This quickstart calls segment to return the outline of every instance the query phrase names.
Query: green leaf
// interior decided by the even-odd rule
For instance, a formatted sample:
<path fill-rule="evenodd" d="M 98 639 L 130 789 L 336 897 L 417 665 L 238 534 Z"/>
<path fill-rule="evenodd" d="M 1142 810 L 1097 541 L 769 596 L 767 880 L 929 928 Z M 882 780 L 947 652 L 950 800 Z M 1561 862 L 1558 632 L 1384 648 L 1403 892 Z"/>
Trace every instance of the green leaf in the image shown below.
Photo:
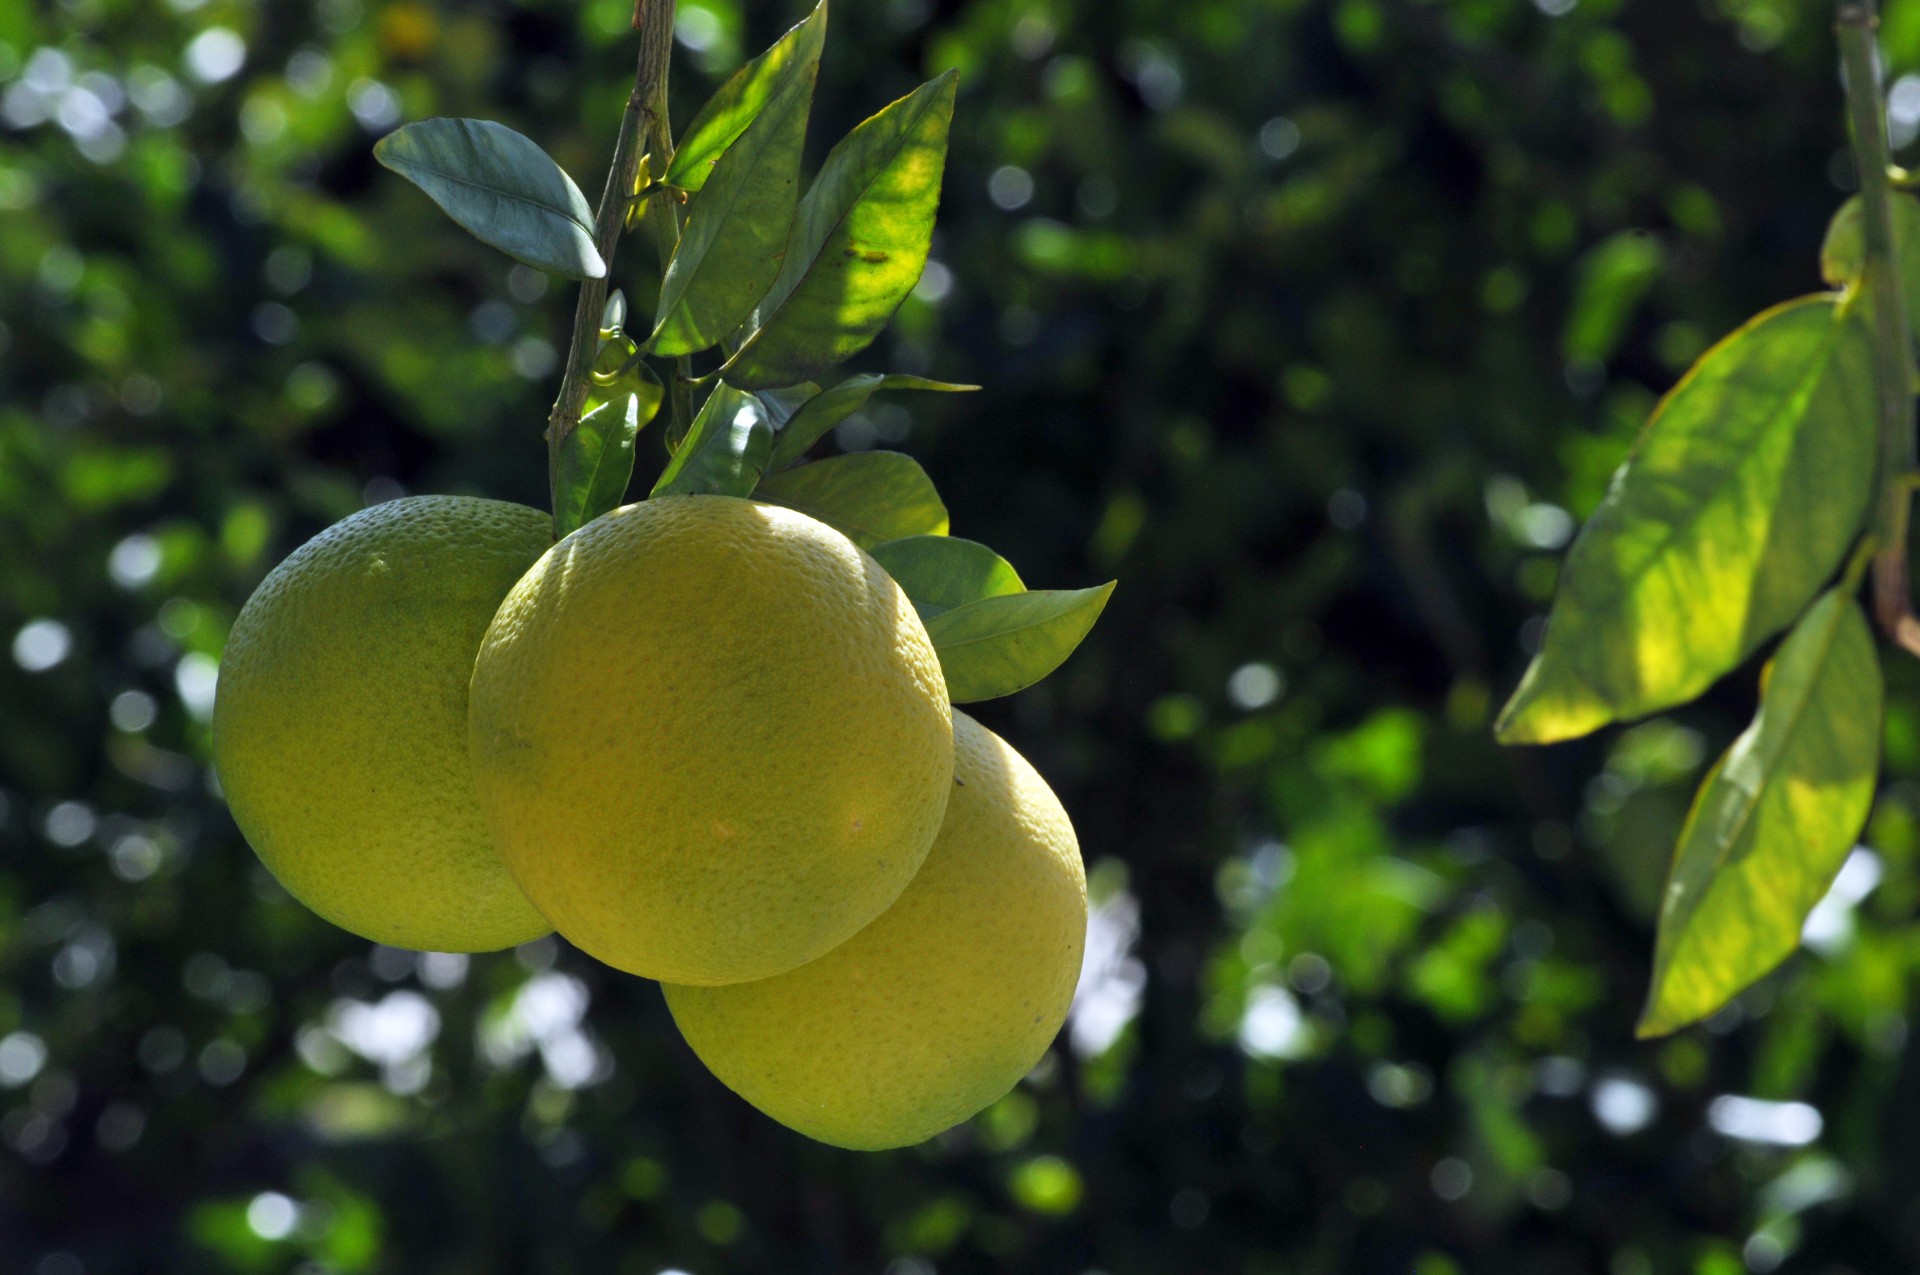
<path fill-rule="evenodd" d="M 1753 722 L 1708 774 L 1680 836 L 1660 918 L 1653 983 L 1637 1034 L 1659 1036 L 1712 1014 L 1787 957 L 1797 947 L 1807 915 L 1823 896 L 1854 844 L 1871 808 L 1879 756 L 1883 685 L 1870 627 L 1850 595 L 1838 589 L 1823 594 L 1789 635 L 1764 673 L 1761 705 Z"/>
<path fill-rule="evenodd" d="M 779 274 L 754 313 L 751 330 L 723 373 L 730 384 L 750 389 L 786 386 L 811 378 L 869 345 L 918 281 L 929 253 L 958 78 L 951 70 L 860 124 L 833 149 L 797 210 Z"/>
<path fill-rule="evenodd" d="M 942 382 L 905 374 L 861 374 L 843 380 L 831 389 L 809 397 L 776 434 L 771 468 L 777 470 L 797 460 L 820 438 L 861 408 L 875 391 L 883 389 L 908 389 L 942 392 L 965 392 L 977 390 L 978 386 Z"/>
<path fill-rule="evenodd" d="M 1765 312 L 1708 352 L 1659 405 L 1601 505 L 1568 554 L 1541 650 L 1495 727 L 1505 743 L 1549 743 L 1687 702 L 1793 620 L 1837 567 L 1862 524 L 1875 466 L 1872 340 L 1857 314 L 1822 296 L 1793 302 Z"/>
<path fill-rule="evenodd" d="M 659 405 L 658 397 L 653 398 L 651 407 L 644 406 L 640 394 L 630 392 L 587 413 L 561 443 L 555 477 L 555 538 L 561 538 L 622 503 L 633 473 L 635 437 Z"/>
<path fill-rule="evenodd" d="M 1577 280 L 1562 339 L 1563 352 L 1569 360 L 1603 362 L 1614 354 L 1632 317 L 1663 268 L 1665 257 L 1659 240 L 1642 230 L 1625 230 L 1609 237 L 1585 254 L 1577 268 Z"/>
<path fill-rule="evenodd" d="M 905 592 L 924 621 L 959 606 L 985 598 L 1022 593 L 1026 589 L 1012 566 L 986 546 L 968 539 L 939 535 L 922 535 L 876 545 L 871 552 Z"/>
<path fill-rule="evenodd" d="M 786 89 L 802 68 L 810 83 L 822 52 L 827 17 L 827 3 L 821 0 L 812 13 L 756 58 L 739 68 L 708 100 L 683 132 L 663 181 L 692 193 L 706 186 L 717 160 L 749 127 L 767 104 Z"/>
<path fill-rule="evenodd" d="M 594 213 L 576 184 L 535 142 L 502 124 L 484 120 L 435 118 L 402 126 L 379 141 L 373 150 L 380 163 L 416 184 L 460 225 L 485 243 L 534 268 L 575 279 L 602 278 L 607 270 L 595 246 Z"/>
<path fill-rule="evenodd" d="M 651 492 L 654 497 L 676 494 L 715 494 L 745 497 L 752 493 L 766 467 L 772 438 L 763 408 L 753 396 L 722 384 L 715 388 L 693 420 L 687 435 Z"/>
<path fill-rule="evenodd" d="M 703 188 L 690 204 L 688 217 L 662 282 L 655 328 L 647 343 L 653 353 L 670 356 L 706 350 L 739 327 L 778 275 L 797 200 L 800 163 L 820 52 L 817 38 L 788 65 L 784 80 L 743 132 L 719 155 Z M 811 26 L 816 33 L 825 27 L 823 8 L 797 30 Z"/>
<path fill-rule="evenodd" d="M 1832 219 L 1821 249 L 1822 278 L 1835 287 L 1851 288 L 1860 282 L 1864 268 L 1865 254 L 1861 199 L 1857 194 L 1846 201 Z M 1920 315 L 1920 201 L 1909 195 L 1894 193 L 1890 197 L 1896 252 L 1902 280 L 1901 287 L 1909 320 Z"/>
<path fill-rule="evenodd" d="M 556 539 L 623 503 L 631 477 L 636 436 L 656 415 L 664 398 L 664 387 L 645 364 L 634 359 L 636 344 L 615 329 L 602 343 L 595 359 L 581 421 L 561 444 L 554 481 Z"/>
<path fill-rule="evenodd" d="M 616 329 L 609 337 L 603 328 L 603 339 L 592 366 L 583 407 L 588 412 L 631 393 L 640 395 L 643 427 L 654 416 L 664 397 L 664 386 L 644 362 L 636 358 L 637 347 L 634 341 Z"/>
<path fill-rule="evenodd" d="M 603 305 L 600 327 L 603 331 L 623 328 L 627 314 L 627 303 L 624 290 L 619 288 L 613 288 Z"/>
<path fill-rule="evenodd" d="M 1037 683 L 1062 664 L 1092 628 L 1115 585 L 1111 582 L 1095 588 L 1067 591 L 1031 591 L 984 598 L 948 610 L 926 621 L 926 629 L 939 655 L 950 698 L 959 704 L 1008 695 Z"/>
<path fill-rule="evenodd" d="M 887 451 L 870 451 L 820 460 L 765 477 L 754 495 L 757 499 L 799 510 L 841 531 L 865 550 L 886 542 L 916 535 L 945 535 L 949 516 L 931 481 L 919 464 L 904 454 Z"/>
<path fill-rule="evenodd" d="M 776 451 L 778 447 L 778 432 L 784 430 L 794 415 L 812 398 L 821 392 L 817 383 L 805 382 L 795 386 L 757 391 L 756 395 L 761 401 L 768 414 L 770 425 L 776 433 Z"/>

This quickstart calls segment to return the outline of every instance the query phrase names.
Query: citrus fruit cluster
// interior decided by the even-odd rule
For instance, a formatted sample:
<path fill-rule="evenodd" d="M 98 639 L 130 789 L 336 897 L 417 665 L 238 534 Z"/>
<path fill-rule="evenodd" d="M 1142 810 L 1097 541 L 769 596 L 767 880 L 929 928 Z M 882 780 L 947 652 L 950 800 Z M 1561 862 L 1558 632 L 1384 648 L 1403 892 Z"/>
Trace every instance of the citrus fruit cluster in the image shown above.
<path fill-rule="evenodd" d="M 771 1117 L 824 1142 L 867 1150 L 915 1143 L 963 1120 L 1004 1093 L 1039 1060 L 1063 1022 L 1079 973 L 1086 921 L 1085 880 L 1074 832 L 1056 796 L 1016 751 L 951 706 L 937 654 L 913 605 L 880 564 L 840 532 L 800 512 L 727 495 L 664 496 L 616 509 L 551 545 L 547 515 L 523 506 L 466 497 L 412 497 L 375 506 L 328 528 L 274 569 L 238 615 L 223 662 L 213 727 L 217 771 L 236 821 L 264 863 L 294 896 L 334 923 L 380 943 L 441 951 L 490 951 L 557 931 L 599 961 L 661 983 L 684 1037 L 721 1080 Z"/>

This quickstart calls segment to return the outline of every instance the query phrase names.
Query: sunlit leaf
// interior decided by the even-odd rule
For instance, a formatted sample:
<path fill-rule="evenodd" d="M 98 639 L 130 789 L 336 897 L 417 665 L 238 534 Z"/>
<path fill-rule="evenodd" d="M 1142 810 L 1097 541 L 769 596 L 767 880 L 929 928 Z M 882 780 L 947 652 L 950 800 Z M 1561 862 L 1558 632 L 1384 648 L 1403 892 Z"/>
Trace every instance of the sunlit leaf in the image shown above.
<path fill-rule="evenodd" d="M 749 127 L 764 107 L 790 85 L 796 75 L 804 72 L 810 82 L 820 57 L 827 21 L 827 4 L 821 0 L 812 13 L 756 58 L 743 65 L 718 88 L 684 130 L 663 180 L 690 192 L 701 190 L 706 184 L 718 159 Z"/>
<path fill-rule="evenodd" d="M 1095 588 L 1067 591 L 1033 591 L 989 597 L 953 608 L 927 620 L 926 628 L 939 655 L 951 700 L 957 704 L 1006 696 L 1039 682 L 1065 661 L 1094 625 L 1114 587 L 1112 582 Z"/>
<path fill-rule="evenodd" d="M 1791 633 L 1767 668 L 1757 717 L 1708 775 L 1682 832 L 1661 914 L 1652 990 L 1638 1030 L 1643 1037 L 1663 1034 L 1710 1015 L 1786 958 L 1798 945 L 1805 919 L 1824 894 L 1855 843 L 1871 806 L 1879 754 L 1883 685 L 1871 632 L 1857 604 L 1839 589 L 1824 594 Z"/>
<path fill-rule="evenodd" d="M 752 493 L 766 467 L 771 438 L 764 411 L 755 397 L 721 384 L 714 389 L 693 421 L 687 435 L 651 492 L 654 497 L 677 494 L 718 494 L 744 497 Z"/>
<path fill-rule="evenodd" d="M 920 535 L 944 535 L 948 526 L 948 513 L 932 483 L 918 463 L 903 453 L 872 451 L 824 459 L 767 476 L 753 494 L 758 499 L 800 510 L 834 527 L 867 550 L 884 542 Z"/>
<path fill-rule="evenodd" d="M 647 343 L 657 355 L 681 355 L 709 348 L 739 327 L 779 274 L 797 200 L 800 162 L 820 52 L 818 34 L 824 27 L 824 7 L 794 31 L 813 31 L 815 38 L 795 44 L 781 81 L 745 130 L 718 156 L 702 189 L 691 201 L 685 225 L 662 282 L 655 328 Z"/>
<path fill-rule="evenodd" d="M 1875 463 L 1871 340 L 1858 315 L 1821 296 L 1770 309 L 1711 350 L 1660 404 L 1603 502 L 1567 556 L 1543 645 L 1496 727 L 1504 743 L 1545 743 L 1582 735 L 1610 721 L 1636 717 L 1690 700 L 1792 620 L 1838 565 L 1862 523 Z"/>
<path fill-rule="evenodd" d="M 986 546 L 970 540 L 942 535 L 921 535 L 873 546 L 871 553 L 903 589 L 923 620 L 975 600 L 1023 592 L 1025 587 L 1012 566 Z"/>
<path fill-rule="evenodd" d="M 977 390 L 978 386 L 942 382 L 905 374 L 860 374 L 843 380 L 832 388 L 809 397 L 776 434 L 771 468 L 778 469 L 799 459 L 816 441 L 860 409 L 875 391 L 886 389 L 907 389 L 943 392 L 963 392 Z"/>
<path fill-rule="evenodd" d="M 496 121 L 436 118 L 405 125 L 380 140 L 373 150 L 378 161 L 420 187 L 457 223 L 484 242 L 537 269 L 575 279 L 601 278 L 607 271 L 594 243 L 594 213 L 574 181 L 533 141 Z"/>
<path fill-rule="evenodd" d="M 940 190 L 957 82 L 951 70 L 860 124 L 833 149 L 797 210 L 779 274 L 751 320 L 751 331 L 724 373 L 731 384 L 748 389 L 790 385 L 811 378 L 869 345 L 917 282 L 927 259 Z"/>

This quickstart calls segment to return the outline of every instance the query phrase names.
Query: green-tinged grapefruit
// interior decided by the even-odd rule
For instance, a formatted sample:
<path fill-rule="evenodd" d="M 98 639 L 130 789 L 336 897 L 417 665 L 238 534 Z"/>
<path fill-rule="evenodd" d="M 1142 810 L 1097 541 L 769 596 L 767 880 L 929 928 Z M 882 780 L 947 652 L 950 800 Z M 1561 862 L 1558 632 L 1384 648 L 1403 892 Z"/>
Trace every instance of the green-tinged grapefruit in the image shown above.
<path fill-rule="evenodd" d="M 477 802 L 467 747 L 467 697 L 475 651 L 501 599 L 552 541 L 548 516 L 525 506 L 483 499 L 428 496 L 389 501 L 350 516 L 303 545 L 269 574 L 242 609 L 229 636 L 220 669 L 213 727 L 217 774 L 233 816 L 262 861 L 294 896 L 336 925 L 383 944 L 428 950 L 481 951 L 516 945 L 552 928 L 520 892 L 493 848 Z"/>

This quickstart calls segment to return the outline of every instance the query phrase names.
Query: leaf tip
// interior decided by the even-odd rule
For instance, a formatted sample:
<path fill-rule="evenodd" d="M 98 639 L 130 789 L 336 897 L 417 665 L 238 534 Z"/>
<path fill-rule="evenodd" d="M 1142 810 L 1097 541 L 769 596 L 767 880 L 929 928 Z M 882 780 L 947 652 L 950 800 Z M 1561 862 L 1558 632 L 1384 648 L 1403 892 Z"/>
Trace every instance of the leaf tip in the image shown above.
<path fill-rule="evenodd" d="M 1527 682 L 1523 681 L 1502 709 L 1493 726 L 1493 734 L 1497 743 L 1504 746 L 1528 745 L 1542 743 L 1528 719 L 1527 710 L 1532 700 Z"/>
<path fill-rule="evenodd" d="M 1529 745 L 1539 742 L 1531 737 L 1511 700 L 1496 720 L 1493 727 L 1493 735 L 1497 744 L 1508 747 Z"/>
<path fill-rule="evenodd" d="M 1662 997 L 1660 985 L 1649 988 L 1647 999 L 1634 1029 L 1635 1039 L 1645 1041 L 1658 1039 L 1671 1035 L 1692 1023 L 1697 1016 L 1678 1011 Z"/>
<path fill-rule="evenodd" d="M 1584 736 L 1616 719 L 1616 714 L 1582 685 L 1559 675 L 1560 667 L 1548 668 L 1544 660 L 1537 657 L 1499 714 L 1493 727 L 1496 741 L 1505 746 L 1554 744 Z"/>
<path fill-rule="evenodd" d="M 1638 1021 L 1634 1030 L 1634 1038 L 1641 1041 L 1657 1040 L 1672 1034 L 1681 1025 L 1676 1023 L 1668 1023 L 1665 1019 L 1653 1017 L 1650 1010 Z"/>

